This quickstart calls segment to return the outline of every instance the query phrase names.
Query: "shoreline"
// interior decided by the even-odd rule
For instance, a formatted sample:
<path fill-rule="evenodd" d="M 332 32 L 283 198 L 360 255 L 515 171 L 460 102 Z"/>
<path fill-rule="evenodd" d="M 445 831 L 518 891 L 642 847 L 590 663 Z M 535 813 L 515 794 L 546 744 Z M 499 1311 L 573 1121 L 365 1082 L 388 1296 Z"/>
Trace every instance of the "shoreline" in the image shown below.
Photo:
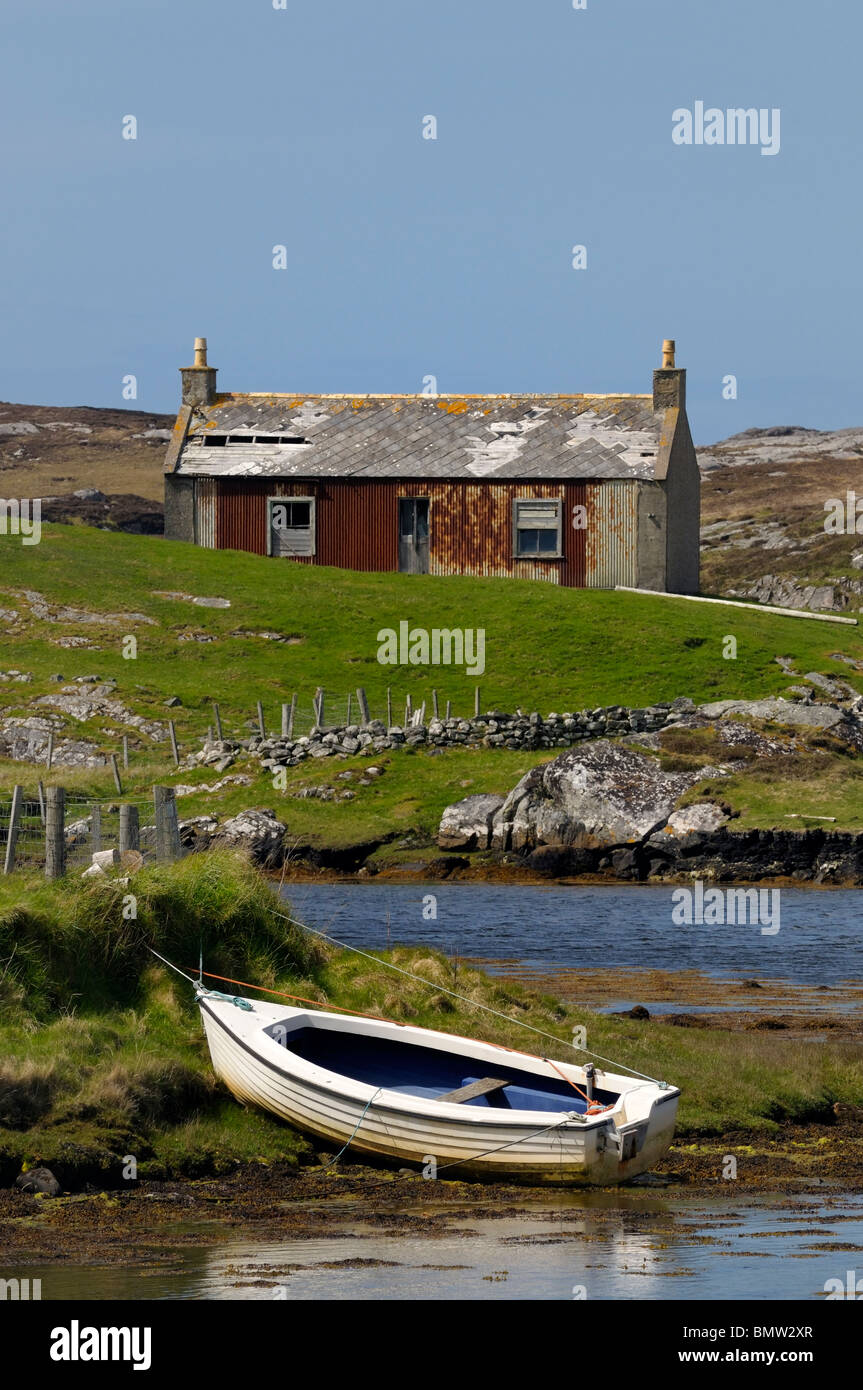
<path fill-rule="evenodd" d="M 217 1246 L 240 1235 L 263 1243 L 280 1239 L 340 1237 L 345 1222 L 355 1218 L 365 1227 L 419 1238 L 435 1236 L 454 1211 L 462 1210 L 472 1220 L 511 1219 L 541 1207 L 581 1212 L 598 1206 L 613 1207 L 616 1195 L 624 1207 L 732 1196 L 736 1206 L 756 1205 L 773 1196 L 793 1211 L 802 1211 L 812 1199 L 836 1199 L 863 1192 L 863 1123 L 848 1125 L 790 1127 L 774 1139 L 743 1132 L 699 1140 L 683 1132 L 653 1172 L 623 1187 L 529 1186 L 448 1180 L 425 1181 L 420 1174 L 344 1162 L 333 1169 L 323 1168 L 332 1155 L 320 1153 L 321 1166 L 296 1169 L 277 1162 L 239 1165 L 230 1176 L 166 1181 L 143 1181 L 133 1190 L 96 1191 L 47 1200 L 7 1190 L 0 1192 L 0 1239 L 8 1267 L 23 1268 L 35 1264 L 136 1266 L 151 1261 L 166 1261 L 185 1248 Z M 738 1179 L 730 1183 L 721 1176 L 729 1155 L 738 1160 Z"/>
<path fill-rule="evenodd" d="M 555 874 L 537 869 L 525 864 L 472 864 L 465 862 L 441 863 L 440 857 L 400 865 L 342 870 L 332 866 L 297 865 L 284 870 L 268 869 L 265 876 L 275 883 L 334 883 L 411 885 L 453 883 L 510 884 L 544 887 L 674 888 L 691 886 L 698 880 L 724 888 L 780 888 L 819 891 L 846 891 L 863 887 L 863 882 L 853 878 L 823 882 L 798 878 L 792 874 L 768 875 L 759 878 L 717 877 L 704 868 L 687 874 L 657 876 L 639 880 L 630 876 L 620 876 L 611 871 Z"/>

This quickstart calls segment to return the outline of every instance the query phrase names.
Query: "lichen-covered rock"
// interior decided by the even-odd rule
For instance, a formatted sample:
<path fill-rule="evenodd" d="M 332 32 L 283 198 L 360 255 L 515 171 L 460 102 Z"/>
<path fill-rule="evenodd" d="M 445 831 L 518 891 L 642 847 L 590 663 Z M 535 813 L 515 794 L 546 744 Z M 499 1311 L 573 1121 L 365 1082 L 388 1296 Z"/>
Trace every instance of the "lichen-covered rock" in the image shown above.
<path fill-rule="evenodd" d="M 728 817 L 721 807 L 714 803 L 703 802 L 693 804 L 672 813 L 665 828 L 673 835 L 681 836 L 693 833 L 705 833 L 714 831 L 726 822 Z"/>
<path fill-rule="evenodd" d="M 213 838 L 213 842 L 241 848 L 248 853 L 254 862 L 263 867 L 274 867 L 281 863 L 283 842 L 287 827 L 277 819 L 272 810 L 251 809 L 243 811 L 220 826 Z"/>
<path fill-rule="evenodd" d="M 827 704 L 802 704 L 778 698 L 768 698 L 757 700 L 724 700 L 700 706 L 700 713 L 709 719 L 720 718 L 730 714 L 743 715 L 762 720 L 770 720 L 789 725 L 799 725 L 820 728 L 830 728 L 842 722 L 845 717 L 843 712 Z"/>
<path fill-rule="evenodd" d="M 564 752 L 560 757 L 527 773 L 510 793 L 495 820 L 493 846 L 501 850 L 531 851 L 542 845 L 573 847 L 620 845 L 640 841 L 669 818 L 679 797 L 699 780 L 700 771 L 664 773 L 658 760 L 633 745 L 600 740 Z"/>
<path fill-rule="evenodd" d="M 491 842 L 493 822 L 503 803 L 503 797 L 487 794 L 481 794 L 467 797 L 445 808 L 439 829 L 438 844 L 441 849 L 454 850 L 483 850 L 489 848 Z"/>

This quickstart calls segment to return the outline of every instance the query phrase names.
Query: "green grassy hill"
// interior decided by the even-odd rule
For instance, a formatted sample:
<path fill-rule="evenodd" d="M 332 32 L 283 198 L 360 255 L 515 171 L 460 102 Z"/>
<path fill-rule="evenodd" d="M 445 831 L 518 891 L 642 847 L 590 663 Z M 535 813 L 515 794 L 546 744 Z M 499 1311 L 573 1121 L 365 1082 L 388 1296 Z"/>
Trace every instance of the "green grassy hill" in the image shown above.
<path fill-rule="evenodd" d="M 860 676 L 836 654 L 863 662 L 863 633 L 857 628 L 661 597 L 563 589 L 543 583 L 362 573 L 304 566 L 75 526 L 45 526 L 39 546 L 24 546 L 14 535 L 0 538 L 0 669 L 33 677 L 0 679 L 0 724 L 51 711 L 37 702 L 51 696 L 82 675 L 117 681 L 113 697 L 122 707 L 79 721 L 66 714 L 61 736 L 89 739 L 102 751 L 117 751 L 126 732 L 132 752 L 126 787 L 143 794 L 156 780 L 190 783 L 215 781 L 212 769 L 174 770 L 167 741 L 154 743 L 129 722 L 134 717 L 175 723 L 182 754 L 200 746 L 218 700 L 226 734 L 247 734 L 254 724 L 256 701 L 262 700 L 270 729 L 277 730 L 281 704 L 297 691 L 307 727 L 316 686 L 327 690 L 327 718 L 344 719 L 348 692 L 364 686 L 374 714 L 383 715 L 389 686 L 398 723 L 409 692 L 416 708 L 435 688 L 456 714 L 472 714 L 474 685 L 480 684 L 483 709 L 569 711 L 616 703 L 640 706 L 686 694 L 698 701 L 781 693 L 790 682 L 774 658 L 791 657 L 799 671 L 844 677 L 860 687 Z M 494 749 L 387 755 L 387 776 L 346 804 L 297 800 L 292 792 L 333 777 L 333 765 L 292 768 L 288 791 L 279 794 L 254 767 L 255 784 L 182 799 L 181 815 L 253 805 L 272 805 L 298 835 L 349 842 L 388 830 L 433 830 L 443 805 L 471 790 L 506 790 L 540 756 Z M 401 620 L 416 628 L 484 628 L 487 668 L 479 678 L 452 667 L 384 666 L 377 659 L 379 629 L 397 628 Z M 114 796 L 110 768 L 75 771 L 58 766 L 51 777 L 73 789 L 105 797 Z M 6 759 L 0 763 L 0 787 L 19 781 L 35 786 L 36 769 Z M 230 607 L 198 606 L 192 597 L 228 599 Z M 723 657 L 729 635 L 737 640 L 736 660 Z M 132 636 L 138 648 L 134 660 L 123 657 Z M 178 697 L 182 704 L 167 710 L 168 697 Z"/>

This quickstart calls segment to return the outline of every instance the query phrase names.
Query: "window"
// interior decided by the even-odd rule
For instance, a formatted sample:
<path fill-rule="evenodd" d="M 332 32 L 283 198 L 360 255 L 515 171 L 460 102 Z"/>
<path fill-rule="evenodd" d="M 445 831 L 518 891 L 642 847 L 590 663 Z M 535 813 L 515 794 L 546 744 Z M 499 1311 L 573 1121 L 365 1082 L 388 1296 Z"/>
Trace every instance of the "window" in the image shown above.
<path fill-rule="evenodd" d="M 253 435 L 249 434 L 239 435 L 213 434 L 205 434 L 202 438 L 203 447 L 226 447 L 238 444 L 287 444 L 291 445 L 304 444 L 308 441 L 300 437 L 276 435 Z"/>
<path fill-rule="evenodd" d="M 516 499 L 513 505 L 514 551 L 515 557 L 536 558 L 561 556 L 561 521 L 562 505 L 560 499 Z"/>
<path fill-rule="evenodd" d="M 315 554 L 315 500 L 309 497 L 268 498 L 269 553 L 274 556 L 288 557 L 297 556 L 310 556 Z"/>

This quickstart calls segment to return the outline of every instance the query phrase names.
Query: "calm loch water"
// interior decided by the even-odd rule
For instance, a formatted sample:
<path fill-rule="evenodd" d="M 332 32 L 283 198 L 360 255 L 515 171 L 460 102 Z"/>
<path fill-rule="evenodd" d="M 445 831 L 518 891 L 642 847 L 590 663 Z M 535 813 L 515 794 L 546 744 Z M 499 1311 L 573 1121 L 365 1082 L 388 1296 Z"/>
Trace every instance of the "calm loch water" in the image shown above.
<path fill-rule="evenodd" d="M 476 1216 L 469 1205 L 436 1213 L 430 1203 L 428 1232 L 412 1210 L 410 1230 L 389 1230 L 364 1222 L 362 1212 L 334 1214 L 330 1236 L 257 1243 L 238 1235 L 211 1249 L 191 1249 L 170 1257 L 166 1267 L 51 1267 L 13 1271 L 23 1276 L 42 1277 L 42 1300 L 88 1299 L 407 1300 L 637 1299 L 642 1300 L 782 1299 L 803 1301 L 824 1298 L 826 1281 L 863 1273 L 863 1196 L 826 1196 L 815 1201 L 771 1197 L 745 1202 L 730 1190 L 725 1201 L 666 1199 L 654 1193 L 633 1191 L 572 1195 L 499 1217 Z"/>
<path fill-rule="evenodd" d="M 461 884 L 371 884 L 291 884 L 282 891 L 301 920 L 352 945 L 380 950 L 390 943 L 425 943 L 448 954 L 481 959 L 492 969 L 551 977 L 557 971 L 594 969 L 696 971 L 722 978 L 768 977 L 810 987 L 831 986 L 854 980 L 863 985 L 863 890 L 781 889 L 779 932 L 765 936 L 757 925 L 681 926 L 673 922 L 671 886 L 612 887 Z M 428 894 L 434 898 L 435 918 L 429 918 Z"/>

